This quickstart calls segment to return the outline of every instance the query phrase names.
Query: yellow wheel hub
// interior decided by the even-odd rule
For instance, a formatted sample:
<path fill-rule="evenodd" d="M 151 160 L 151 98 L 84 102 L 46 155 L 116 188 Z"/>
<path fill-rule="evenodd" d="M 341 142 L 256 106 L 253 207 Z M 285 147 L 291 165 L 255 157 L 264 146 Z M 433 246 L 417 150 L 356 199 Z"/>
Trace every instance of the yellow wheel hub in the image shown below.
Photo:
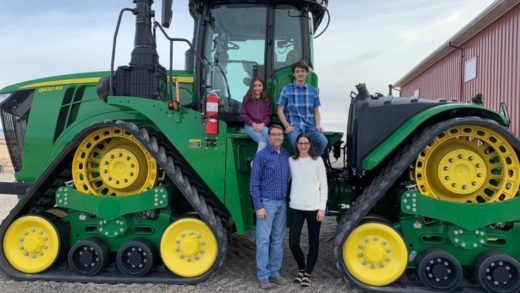
<path fill-rule="evenodd" d="M 43 237 L 37 235 L 31 234 L 26 237 L 23 242 L 24 242 L 24 246 L 25 250 L 30 254 L 33 254 L 38 253 L 42 251 L 46 242 Z"/>
<path fill-rule="evenodd" d="M 363 254 L 365 255 L 367 260 L 371 263 L 381 263 L 384 261 L 384 257 L 386 253 L 384 247 L 375 241 L 372 243 L 368 243 L 366 247 L 361 250 L 363 250 Z"/>
<path fill-rule="evenodd" d="M 217 258 L 218 250 L 218 246 L 216 238 L 211 230 L 203 221 L 193 218 L 185 218 L 173 222 L 165 231 L 162 237 L 160 247 L 161 258 L 170 271 L 182 277 L 194 277 L 199 276 L 205 273 L 212 268 Z"/>
<path fill-rule="evenodd" d="M 444 187 L 453 193 L 464 194 L 470 194 L 479 190 L 485 183 L 485 178 L 484 174 L 487 174 L 487 168 L 482 158 L 476 153 L 472 151 L 462 149 L 448 152 L 440 161 L 438 171 L 439 180 Z"/>
<path fill-rule="evenodd" d="M 119 128 L 108 127 L 96 130 L 90 134 L 81 142 L 76 151 L 73 161 L 73 178 L 76 189 L 85 193 L 97 195 L 130 195 L 146 191 L 154 187 L 159 179 L 157 165 L 154 159 L 138 140 L 129 133 Z"/>
<path fill-rule="evenodd" d="M 200 253 L 200 248 L 199 241 L 192 235 L 191 235 L 186 238 L 182 239 L 179 245 L 180 249 L 180 253 L 189 257 L 194 256 Z"/>
<path fill-rule="evenodd" d="M 38 216 L 23 216 L 12 223 L 8 228 L 4 237 L 3 243 L 3 247 L 6 258 L 11 265 L 16 269 L 24 273 L 39 273 L 44 271 L 50 267 L 57 259 L 60 247 L 60 240 L 55 226 L 45 218 Z"/>
<path fill-rule="evenodd" d="M 490 129 L 480 126 L 467 126 L 461 125 L 444 132 L 433 140 L 419 155 L 413 167 L 412 176 L 416 183 L 420 192 L 428 196 L 448 201 L 473 203 L 478 202 L 493 202 L 506 200 L 515 197 L 520 183 L 520 164 L 517 156 L 511 145 L 499 134 Z"/>
<path fill-rule="evenodd" d="M 397 280 L 402 274 L 406 268 L 407 262 L 407 248 L 401 236 L 392 228 L 387 225 L 379 223 L 367 223 L 359 226 L 351 233 L 344 243 L 342 249 L 344 264 L 353 277 L 362 282 L 368 285 L 375 286 L 385 286 Z"/>
<path fill-rule="evenodd" d="M 106 185 L 112 188 L 119 188 L 123 189 L 128 187 L 135 183 L 137 178 L 137 174 L 139 174 L 139 163 L 134 153 L 126 149 L 120 148 L 116 148 L 106 153 L 101 159 L 101 178 Z"/>

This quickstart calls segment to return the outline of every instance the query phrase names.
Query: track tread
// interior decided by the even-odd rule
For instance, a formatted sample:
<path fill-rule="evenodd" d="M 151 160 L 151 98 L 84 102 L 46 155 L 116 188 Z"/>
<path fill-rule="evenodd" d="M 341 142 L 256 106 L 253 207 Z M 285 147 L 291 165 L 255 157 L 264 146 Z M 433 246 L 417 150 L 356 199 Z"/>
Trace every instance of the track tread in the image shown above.
<path fill-rule="evenodd" d="M 216 236 L 219 249 L 219 253 L 215 265 L 205 274 L 201 277 L 201 281 L 205 280 L 215 273 L 217 269 L 221 267 L 224 261 L 228 247 L 227 239 L 223 230 L 224 228 L 221 223 L 216 217 L 212 207 L 208 206 L 205 199 L 199 195 L 197 188 L 191 185 L 189 177 L 183 174 L 183 168 L 176 164 L 174 158 L 166 154 L 166 148 L 159 144 L 159 140 L 156 136 L 150 135 L 149 131 L 141 131 L 138 126 L 133 127 L 130 123 L 119 122 L 121 123 L 116 123 L 118 127 L 124 128 L 136 137 L 140 134 L 141 141 L 163 169 L 170 179 L 177 187 L 181 192 L 185 198 L 200 216 L 204 222 L 208 224 L 210 228 Z M 145 137 L 149 138 L 146 141 Z"/>
<path fill-rule="evenodd" d="M 148 129 L 139 127 L 135 123 L 120 121 L 106 121 L 93 125 L 79 133 L 64 150 L 62 154 L 70 154 L 83 138 L 93 130 L 108 127 L 114 127 L 121 128 L 130 133 L 140 141 L 156 160 L 159 165 L 203 221 L 208 224 L 217 239 L 219 251 L 214 266 L 201 276 L 190 278 L 181 278 L 163 270 L 158 270 L 156 274 L 137 278 L 110 273 L 103 275 L 89 277 L 89 281 L 93 282 L 114 283 L 154 283 L 193 284 L 205 281 L 209 278 L 222 266 L 228 250 L 228 238 L 225 231 L 226 213 L 222 210 L 208 198 L 208 204 L 204 196 L 213 194 L 204 185 L 197 182 L 189 168 L 183 168 L 182 161 L 174 158 L 179 154 L 170 149 L 171 146 L 156 136 Z M 4 221 L 1 226 L 2 235 L 13 220 L 24 214 L 39 212 L 53 207 L 56 188 L 64 186 L 66 181 L 70 179 L 70 155 L 64 155 L 55 160 L 33 184 L 24 197 L 19 202 Z M 72 274 L 66 271 L 66 267 L 60 266 L 55 270 L 33 275 L 23 274 L 11 268 L 3 254 L 0 254 L 0 267 L 7 274 L 16 280 L 35 280 L 85 282 L 84 276 Z M 55 170 L 66 170 L 60 173 Z"/>
<path fill-rule="evenodd" d="M 508 129 L 500 125 L 496 121 L 477 117 L 460 117 L 443 121 L 428 127 L 416 135 L 403 147 L 396 154 L 379 173 L 372 182 L 352 204 L 350 208 L 340 220 L 338 227 L 338 232 L 335 240 L 334 255 L 336 259 L 336 265 L 339 269 L 344 279 L 349 283 L 364 290 L 372 292 L 435 292 L 428 288 L 412 284 L 401 284 L 397 286 L 394 284 L 384 287 L 375 287 L 364 284 L 354 279 L 349 273 L 342 262 L 342 245 L 353 230 L 360 224 L 362 220 L 393 185 L 416 158 L 417 154 L 421 152 L 435 137 L 451 127 L 462 124 L 472 124 L 485 125 L 494 129 L 507 136 L 509 140 L 518 151 L 520 150 L 519 141 L 512 135 Z M 475 288 L 467 288 L 473 290 Z"/>

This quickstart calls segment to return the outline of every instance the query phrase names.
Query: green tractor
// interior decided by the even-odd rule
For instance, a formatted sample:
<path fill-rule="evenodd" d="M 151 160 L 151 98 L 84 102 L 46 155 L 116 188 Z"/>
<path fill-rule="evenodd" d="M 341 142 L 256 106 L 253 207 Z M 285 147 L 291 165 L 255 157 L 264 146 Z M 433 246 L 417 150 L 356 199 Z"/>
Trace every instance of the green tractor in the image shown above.
<path fill-rule="evenodd" d="M 112 283 L 164 283 L 191 284 L 208 280 L 223 264 L 232 233 L 243 234 L 255 228 L 255 215 L 249 193 L 250 163 L 256 152 L 256 143 L 243 133 L 238 110 L 251 78 L 264 78 L 274 107 L 280 89 L 292 80 L 290 65 L 301 59 L 313 64 L 313 38 L 327 14 L 327 0 L 189 0 L 189 9 L 195 24 L 192 41 L 169 37 L 163 27 L 169 27 L 172 1 L 164 1 L 162 24 L 155 21 L 151 0 L 134 0 L 136 8 L 121 10 L 136 15 L 135 45 L 129 65 L 108 71 L 42 78 L 2 88 L 0 110 L 7 145 L 15 171 L 16 183 L 0 183 L 1 192 L 20 195 L 20 200 L 0 226 L 0 267 L 10 277 L 20 280 L 90 281 Z M 328 155 L 324 155 L 329 185 L 328 214 L 338 218 L 335 252 L 338 269 L 347 281 L 367 291 L 400 292 L 472 291 L 513 292 L 520 291 L 520 196 L 520 141 L 508 130 L 509 116 L 504 105 L 498 113 L 477 102 L 473 104 L 373 95 L 361 83 L 351 97 L 345 146 L 342 142 L 343 133 L 328 132 Z M 155 39 L 164 36 L 170 43 L 185 42 L 192 48 L 186 52 L 186 69 L 178 71 L 159 65 Z M 206 105 L 219 95 L 218 118 Z M 343 166 L 333 166 L 329 157 L 342 158 Z M 317 75 L 312 71 L 307 82 L 317 86 Z"/>

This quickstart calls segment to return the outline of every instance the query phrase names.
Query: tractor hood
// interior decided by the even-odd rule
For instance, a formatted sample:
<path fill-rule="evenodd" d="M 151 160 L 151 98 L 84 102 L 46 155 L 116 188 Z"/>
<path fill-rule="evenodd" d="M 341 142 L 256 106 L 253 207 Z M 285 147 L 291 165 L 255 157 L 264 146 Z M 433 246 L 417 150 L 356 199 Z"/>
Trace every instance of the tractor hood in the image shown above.
<path fill-rule="evenodd" d="M 13 92 L 21 90 L 25 90 L 39 88 L 44 88 L 54 86 L 61 86 L 75 84 L 95 84 L 101 77 L 108 76 L 110 72 L 99 71 L 101 72 L 94 72 L 74 74 L 64 75 L 55 76 L 31 80 L 7 86 L 0 90 L 0 93 L 6 93 Z"/>

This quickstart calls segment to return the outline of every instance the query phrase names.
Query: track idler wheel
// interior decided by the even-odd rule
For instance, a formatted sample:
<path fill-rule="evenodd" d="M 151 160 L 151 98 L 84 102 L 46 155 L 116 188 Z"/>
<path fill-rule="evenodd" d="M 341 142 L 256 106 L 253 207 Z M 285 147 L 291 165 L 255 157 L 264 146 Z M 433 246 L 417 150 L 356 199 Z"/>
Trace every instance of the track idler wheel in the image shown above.
<path fill-rule="evenodd" d="M 515 292 L 520 292 L 520 263 L 515 259 L 505 254 L 496 252 L 488 252 L 479 257 L 475 264 L 476 274 L 479 283 L 486 292 L 498 293 Z"/>
<path fill-rule="evenodd" d="M 90 238 L 86 240 L 81 240 L 75 243 L 70 250 L 68 256 L 68 264 L 70 269 L 74 272 L 84 275 L 92 276 L 97 274 L 108 264 L 110 252 L 107 245 L 103 240 L 96 238 Z"/>
<path fill-rule="evenodd" d="M 39 215 L 27 215 L 16 219 L 8 228 L 4 236 L 3 243 L 3 250 L 6 258 L 13 267 L 20 272 L 33 274 L 43 272 L 53 265 L 58 257 L 62 246 L 62 242 L 67 239 L 61 239 L 59 231 L 56 225 L 48 219 Z"/>
<path fill-rule="evenodd" d="M 155 253 L 152 245 L 147 239 L 136 239 L 125 244 L 117 251 L 116 262 L 118 268 L 123 274 L 136 277 L 141 277 L 147 275 L 153 267 L 154 263 Z"/>
<path fill-rule="evenodd" d="M 106 127 L 94 131 L 82 140 L 77 149 L 73 159 L 72 170 L 75 187 L 80 192 L 97 195 L 130 195 L 140 193 L 153 188 L 161 177 L 155 160 L 141 143 L 132 135 L 123 129 L 115 127 Z"/>
<path fill-rule="evenodd" d="M 450 291 L 456 289 L 460 284 L 463 278 L 463 271 L 460 262 L 452 255 L 440 249 L 428 249 L 419 257 L 417 271 L 419 278 L 424 285 L 435 290 L 444 291 Z"/>
<path fill-rule="evenodd" d="M 202 220 L 194 218 L 183 218 L 172 223 L 165 231 L 162 237 L 160 245 L 160 251 L 161 257 L 164 263 L 169 270 L 178 275 L 184 277 L 195 277 L 203 275 L 213 267 L 217 258 L 218 250 L 218 246 L 216 238 L 211 229 Z"/>
<path fill-rule="evenodd" d="M 504 201 L 516 197 L 520 182 L 520 164 L 517 154 L 509 142 L 500 134 L 486 127 L 477 125 L 460 125 L 445 131 L 435 138 L 419 155 L 413 167 L 413 178 L 422 194 L 442 200 L 455 202 L 476 203 Z"/>
<path fill-rule="evenodd" d="M 390 226 L 382 223 L 364 223 L 353 230 L 344 243 L 342 248 L 343 262 L 347 269 L 352 275 L 356 279 L 370 286 L 385 286 L 394 282 L 402 275 L 405 270 L 407 265 L 408 255 L 406 246 L 400 234 Z"/>

